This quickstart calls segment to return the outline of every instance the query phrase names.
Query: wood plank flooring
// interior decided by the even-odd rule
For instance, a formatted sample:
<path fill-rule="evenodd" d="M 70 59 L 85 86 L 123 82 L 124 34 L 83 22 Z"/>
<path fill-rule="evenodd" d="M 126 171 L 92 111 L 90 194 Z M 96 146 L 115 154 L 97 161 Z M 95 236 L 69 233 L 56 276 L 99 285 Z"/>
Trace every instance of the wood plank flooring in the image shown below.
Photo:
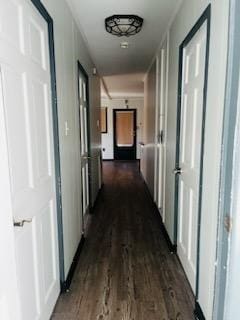
<path fill-rule="evenodd" d="M 134 162 L 104 162 L 104 186 L 94 211 L 91 224 L 69 292 L 60 296 L 51 320 L 193 320 L 194 299 L 192 293 L 176 256 L 170 253 L 160 228 L 154 208 L 138 170 L 138 165 Z"/>

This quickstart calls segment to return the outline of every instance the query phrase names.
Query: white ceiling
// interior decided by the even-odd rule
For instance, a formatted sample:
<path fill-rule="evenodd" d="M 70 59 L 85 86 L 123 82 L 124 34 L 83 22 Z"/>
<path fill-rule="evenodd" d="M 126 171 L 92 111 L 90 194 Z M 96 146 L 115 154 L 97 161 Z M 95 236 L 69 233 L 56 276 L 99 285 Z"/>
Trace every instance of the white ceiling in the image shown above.
<path fill-rule="evenodd" d="M 133 89 L 137 92 L 144 89 L 141 83 L 142 77 L 139 81 L 139 74 L 144 74 L 147 70 L 172 17 L 182 0 L 67 0 L 78 22 L 92 57 L 100 75 L 104 78 L 110 95 L 118 93 L 123 95 L 126 89 L 129 94 L 130 87 L 133 80 L 133 76 L 128 79 L 126 75 L 135 75 L 135 84 Z M 142 31 L 137 35 L 129 37 L 116 37 L 106 32 L 104 23 L 105 18 L 114 14 L 135 14 L 141 16 L 144 20 Z M 120 49 L 120 41 L 129 41 L 129 49 Z M 124 75 L 119 78 L 119 84 L 116 80 L 118 75 Z M 129 89 L 126 88 L 129 80 Z M 138 89 L 136 86 L 138 82 Z"/>
<path fill-rule="evenodd" d="M 104 81 L 111 98 L 126 98 L 137 97 L 142 98 L 143 96 L 144 85 L 143 83 L 144 73 L 129 73 L 131 74 L 126 74 L 106 76 L 104 77 Z M 105 88 L 103 88 L 102 91 L 102 96 L 106 96 Z"/>

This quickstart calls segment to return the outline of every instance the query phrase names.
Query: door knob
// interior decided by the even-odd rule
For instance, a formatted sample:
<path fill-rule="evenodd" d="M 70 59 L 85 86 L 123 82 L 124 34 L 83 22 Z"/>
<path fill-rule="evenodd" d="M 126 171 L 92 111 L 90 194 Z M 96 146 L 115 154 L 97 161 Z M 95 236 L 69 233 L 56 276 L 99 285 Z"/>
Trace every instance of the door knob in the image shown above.
<path fill-rule="evenodd" d="M 14 219 L 13 223 L 14 227 L 23 227 L 25 223 L 31 223 L 32 221 L 32 219 L 26 220 L 25 219 L 20 221 L 15 221 Z"/>
<path fill-rule="evenodd" d="M 165 131 L 161 130 L 158 135 L 158 143 L 159 143 L 163 144 L 164 140 L 164 132 Z"/>
<path fill-rule="evenodd" d="M 176 168 L 173 170 L 173 174 L 178 175 L 180 175 L 182 173 L 182 169 L 180 168 Z"/>

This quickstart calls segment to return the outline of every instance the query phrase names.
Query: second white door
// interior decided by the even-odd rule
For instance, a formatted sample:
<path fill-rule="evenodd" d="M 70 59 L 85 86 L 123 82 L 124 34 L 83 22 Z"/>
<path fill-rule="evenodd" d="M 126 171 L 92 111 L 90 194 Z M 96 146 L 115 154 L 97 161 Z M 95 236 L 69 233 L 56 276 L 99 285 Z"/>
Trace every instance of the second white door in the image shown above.
<path fill-rule="evenodd" d="M 166 139 L 167 105 L 167 98 L 168 76 L 168 36 L 163 44 L 160 55 L 157 68 L 158 69 L 157 76 L 159 81 L 157 81 L 157 91 L 160 94 L 157 94 L 156 109 L 156 143 L 155 166 L 155 201 L 162 217 L 163 223 L 165 222 L 165 191 L 166 153 Z"/>
<path fill-rule="evenodd" d="M 177 249 L 181 262 L 194 292 L 196 284 L 197 254 L 198 211 L 199 205 L 199 193 L 200 173 L 201 155 L 202 133 L 203 105 L 203 98 L 205 74 L 206 49 L 207 37 L 207 23 L 205 22 L 189 42 L 183 49 L 183 57 L 181 105 L 180 145 L 179 164 L 181 171 L 179 177 L 178 218 L 178 230 Z"/>
<path fill-rule="evenodd" d="M 81 165 L 81 170 L 82 192 L 82 203 L 83 221 L 85 221 L 84 217 L 89 210 L 90 199 L 89 194 L 89 152 L 88 129 L 88 104 L 87 89 L 88 81 L 87 77 L 85 73 L 79 65 L 79 80 L 78 78 L 79 86 L 79 106 L 80 128 L 80 143 Z"/>

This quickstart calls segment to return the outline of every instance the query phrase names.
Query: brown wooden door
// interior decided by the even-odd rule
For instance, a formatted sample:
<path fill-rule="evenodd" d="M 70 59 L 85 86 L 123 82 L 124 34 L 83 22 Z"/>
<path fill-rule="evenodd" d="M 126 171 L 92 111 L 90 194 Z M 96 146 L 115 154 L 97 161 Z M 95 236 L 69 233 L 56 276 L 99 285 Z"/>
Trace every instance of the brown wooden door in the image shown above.
<path fill-rule="evenodd" d="M 113 109 L 114 129 L 114 160 L 136 160 L 136 109 Z"/>

